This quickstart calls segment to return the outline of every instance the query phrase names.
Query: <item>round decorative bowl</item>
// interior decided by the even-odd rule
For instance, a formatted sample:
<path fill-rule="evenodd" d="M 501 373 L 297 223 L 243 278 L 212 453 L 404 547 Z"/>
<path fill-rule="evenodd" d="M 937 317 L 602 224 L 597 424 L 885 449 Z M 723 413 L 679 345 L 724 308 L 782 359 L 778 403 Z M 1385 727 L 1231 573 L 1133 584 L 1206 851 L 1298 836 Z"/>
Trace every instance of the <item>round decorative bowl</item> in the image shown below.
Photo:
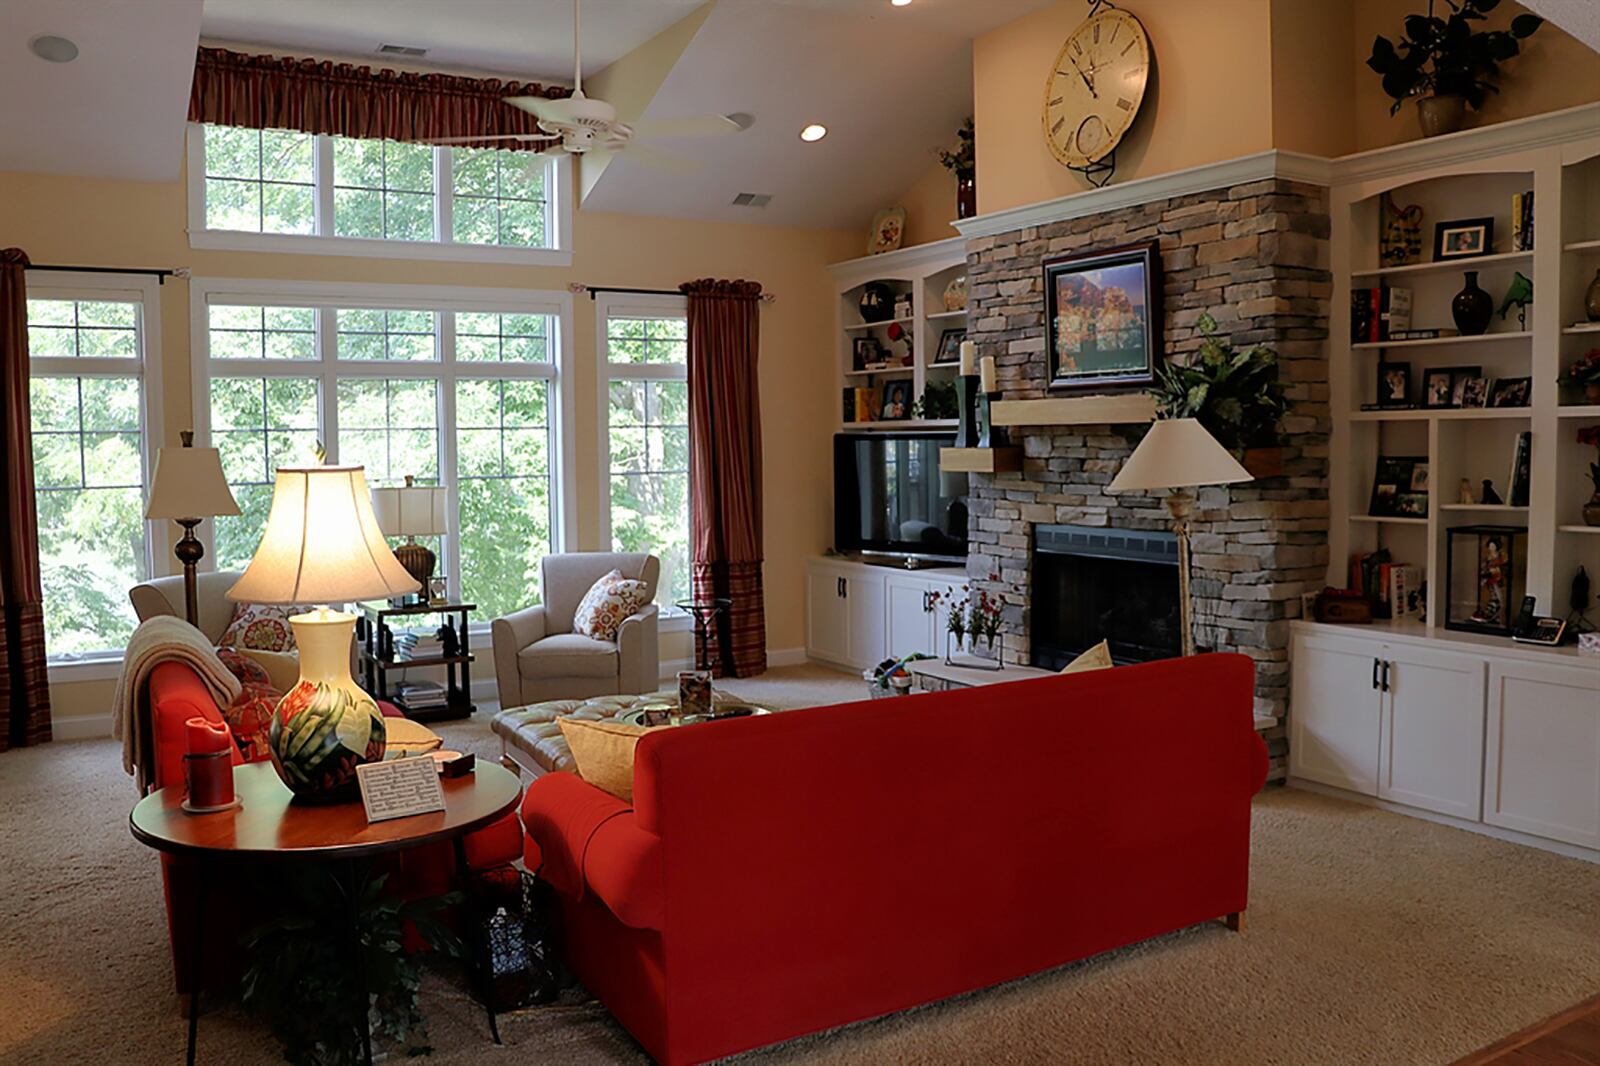
<path fill-rule="evenodd" d="M 961 275 L 952 280 L 946 287 L 943 293 L 943 302 L 946 311 L 952 312 L 966 309 L 968 297 L 968 279 L 966 275 Z"/>

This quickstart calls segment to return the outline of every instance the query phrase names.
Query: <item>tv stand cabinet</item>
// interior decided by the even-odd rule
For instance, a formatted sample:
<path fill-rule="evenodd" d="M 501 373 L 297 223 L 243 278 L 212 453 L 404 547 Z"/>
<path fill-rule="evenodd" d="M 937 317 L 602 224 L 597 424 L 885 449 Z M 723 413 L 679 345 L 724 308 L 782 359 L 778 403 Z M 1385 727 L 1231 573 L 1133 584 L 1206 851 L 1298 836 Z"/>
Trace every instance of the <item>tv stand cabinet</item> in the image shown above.
<path fill-rule="evenodd" d="M 932 599 L 933 592 L 945 597 L 952 588 L 958 593 L 968 577 L 960 567 L 932 567 L 913 570 L 865 563 L 842 557 L 817 557 L 806 563 L 807 618 L 806 645 L 808 659 L 851 669 L 867 670 L 888 658 L 899 658 L 918 652 L 937 657 L 944 649 L 945 613 Z"/>

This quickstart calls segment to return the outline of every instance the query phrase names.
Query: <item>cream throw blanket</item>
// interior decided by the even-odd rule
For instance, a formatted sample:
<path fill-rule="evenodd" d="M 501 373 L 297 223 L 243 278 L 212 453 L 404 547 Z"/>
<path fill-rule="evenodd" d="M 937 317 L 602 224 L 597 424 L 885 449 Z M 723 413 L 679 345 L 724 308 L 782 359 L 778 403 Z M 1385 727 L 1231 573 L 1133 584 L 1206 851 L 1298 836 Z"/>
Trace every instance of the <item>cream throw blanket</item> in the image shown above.
<path fill-rule="evenodd" d="M 193 667 L 220 708 L 230 707 L 241 691 L 240 681 L 224 666 L 206 636 L 179 617 L 165 615 L 148 618 L 133 633 L 124 654 L 122 673 L 112 696 L 113 736 L 122 741 L 123 770 L 134 775 L 141 796 L 153 782 L 154 770 L 151 757 L 153 737 L 145 734 L 150 727 L 147 686 L 150 673 L 163 662 L 175 659 Z"/>

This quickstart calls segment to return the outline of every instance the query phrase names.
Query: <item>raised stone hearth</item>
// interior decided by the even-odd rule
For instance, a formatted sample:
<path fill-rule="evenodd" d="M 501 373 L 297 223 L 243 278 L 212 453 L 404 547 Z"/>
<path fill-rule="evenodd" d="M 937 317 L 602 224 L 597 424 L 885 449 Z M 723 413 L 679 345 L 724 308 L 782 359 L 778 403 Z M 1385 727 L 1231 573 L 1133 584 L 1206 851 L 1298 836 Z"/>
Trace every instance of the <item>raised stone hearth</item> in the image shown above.
<path fill-rule="evenodd" d="M 1193 351 L 1201 342 L 1195 323 L 1208 310 L 1239 348 L 1261 342 L 1275 349 L 1293 409 L 1285 422 L 1282 474 L 1238 486 L 1202 489 L 1193 526 L 1195 635 L 1198 647 L 1247 653 L 1257 664 L 1256 714 L 1280 718 L 1280 726 L 1269 732 L 1274 775 L 1282 776 L 1282 718 L 1287 700 L 1289 619 L 1299 617 L 1302 590 L 1321 588 L 1327 563 L 1329 410 L 1326 341 L 1330 291 L 1327 190 L 1283 179 L 1268 179 L 968 240 L 969 320 L 981 354 L 997 357 L 999 385 L 1007 401 L 1047 396 L 1042 260 L 1053 256 L 1159 239 L 1164 277 L 1164 343 L 1169 358 Z M 1171 526 L 1158 494 L 1108 495 L 1106 487 L 1145 431 L 1139 425 L 1016 428 L 1026 458 L 1021 474 L 972 476 L 970 576 L 982 586 L 993 571 L 1008 602 L 1006 658 L 1028 664 L 1033 526 L 1054 524 L 1164 530 Z"/>

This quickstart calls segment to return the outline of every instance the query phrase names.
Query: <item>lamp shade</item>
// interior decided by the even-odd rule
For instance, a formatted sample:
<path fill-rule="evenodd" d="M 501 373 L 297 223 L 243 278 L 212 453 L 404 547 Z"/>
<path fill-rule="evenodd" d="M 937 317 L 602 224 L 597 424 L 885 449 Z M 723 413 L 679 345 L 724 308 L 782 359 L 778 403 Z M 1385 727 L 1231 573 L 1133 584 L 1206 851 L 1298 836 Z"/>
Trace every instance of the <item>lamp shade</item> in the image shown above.
<path fill-rule="evenodd" d="M 373 512 L 363 467 L 279 468 L 272 503 L 260 545 L 246 570 L 226 595 L 234 601 L 273 604 L 342 603 L 365 599 L 396 596 L 416 591 L 420 585 L 401 565 L 386 543 Z"/>
<path fill-rule="evenodd" d="M 161 447 L 158 451 L 149 499 L 145 515 L 149 519 L 195 519 L 227 515 L 238 515 L 240 511 L 225 478 L 217 449 L 185 447 Z"/>
<path fill-rule="evenodd" d="M 1109 492 L 1173 489 L 1249 481 L 1253 477 L 1196 419 L 1167 419 L 1154 422 L 1149 431 L 1110 484 Z"/>
<path fill-rule="evenodd" d="M 373 508 L 382 533 L 386 536 L 432 536 L 445 534 L 445 489 L 441 486 L 424 486 L 412 484 L 409 478 L 407 485 L 378 487 L 372 490 Z"/>

